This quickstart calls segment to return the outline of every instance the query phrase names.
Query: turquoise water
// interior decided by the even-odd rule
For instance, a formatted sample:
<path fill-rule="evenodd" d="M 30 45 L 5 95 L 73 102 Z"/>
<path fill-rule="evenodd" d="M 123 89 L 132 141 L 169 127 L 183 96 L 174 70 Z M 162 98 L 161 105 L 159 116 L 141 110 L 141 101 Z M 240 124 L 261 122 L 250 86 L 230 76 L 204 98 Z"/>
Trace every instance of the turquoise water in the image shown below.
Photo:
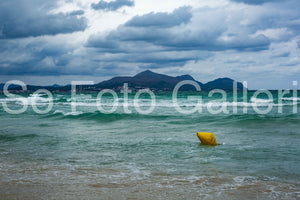
<path fill-rule="evenodd" d="M 98 94 L 77 94 L 76 99 L 76 112 L 71 110 L 71 94 L 53 94 L 54 106 L 48 114 L 36 114 L 32 108 L 32 104 L 43 110 L 50 104 L 45 96 L 31 95 L 15 98 L 9 98 L 0 94 L 0 192 L 2 199 L 171 199 L 300 199 L 300 99 L 288 95 L 281 99 L 273 91 L 274 101 L 267 100 L 263 95 L 253 98 L 253 92 L 249 92 L 244 101 L 242 92 L 238 94 L 237 113 L 233 111 L 234 99 L 230 92 L 227 99 L 220 100 L 220 94 L 209 98 L 206 92 L 200 93 L 180 93 L 178 99 L 182 109 L 202 108 L 202 113 L 185 114 L 179 113 L 173 106 L 171 93 L 156 93 L 156 105 L 152 113 L 146 115 L 137 113 L 133 103 L 134 94 L 129 95 L 128 108 L 133 113 L 125 113 L 122 104 L 125 101 L 122 94 L 118 94 L 119 105 L 116 111 L 110 114 L 104 114 L 97 110 L 96 98 Z M 201 145 L 196 135 L 197 131 L 206 132 L 213 132 L 221 145 L 213 147 Z M 217 100 L 211 104 L 215 110 L 226 104 L 229 113 L 211 114 L 207 108 L 209 100 Z M 19 109 L 24 105 L 28 105 L 28 109 L 22 114 L 9 114 L 4 110 L 3 103 L 12 109 Z M 113 97 L 106 94 L 100 104 L 106 109 L 112 109 Z M 148 95 L 141 95 L 139 102 L 141 109 L 148 109 L 151 103 Z M 274 106 L 268 114 L 256 114 L 253 105 L 264 111 L 269 106 Z M 197 100 L 202 96 L 203 102 L 196 107 Z M 278 113 L 278 108 L 282 106 L 282 113 Z M 293 113 L 293 109 L 297 109 L 298 113 Z"/>

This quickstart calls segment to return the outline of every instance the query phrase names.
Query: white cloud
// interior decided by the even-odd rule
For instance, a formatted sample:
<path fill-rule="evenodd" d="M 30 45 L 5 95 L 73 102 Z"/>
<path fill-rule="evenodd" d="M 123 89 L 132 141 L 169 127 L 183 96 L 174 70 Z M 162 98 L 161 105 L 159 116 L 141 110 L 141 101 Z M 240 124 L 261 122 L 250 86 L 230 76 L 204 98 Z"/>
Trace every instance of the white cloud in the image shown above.
<path fill-rule="evenodd" d="M 273 40 L 288 40 L 293 34 L 291 30 L 289 30 L 285 27 L 281 28 L 273 29 L 271 28 L 263 30 L 259 30 L 254 34 L 253 35 L 254 37 L 259 35 L 262 34 Z"/>

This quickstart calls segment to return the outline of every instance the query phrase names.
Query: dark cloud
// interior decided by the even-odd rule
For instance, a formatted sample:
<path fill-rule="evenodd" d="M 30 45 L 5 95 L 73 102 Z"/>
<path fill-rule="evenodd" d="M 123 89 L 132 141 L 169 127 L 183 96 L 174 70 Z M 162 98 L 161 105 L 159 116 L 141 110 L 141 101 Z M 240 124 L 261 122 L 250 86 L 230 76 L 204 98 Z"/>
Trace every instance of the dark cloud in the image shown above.
<path fill-rule="evenodd" d="M 218 51 L 230 49 L 241 50 L 251 50 L 255 51 L 267 49 L 270 43 L 269 39 L 265 35 L 260 35 L 256 37 L 250 37 L 247 33 L 241 32 L 242 33 L 228 34 L 231 38 L 224 40 L 220 37 L 229 29 L 224 22 L 223 16 L 216 17 L 212 17 L 210 10 L 202 10 L 198 11 L 199 15 L 193 17 L 189 7 L 182 7 L 175 10 L 171 13 L 152 13 L 141 16 L 134 17 L 123 25 L 119 26 L 116 30 L 112 31 L 105 37 L 100 37 L 96 35 L 91 36 L 88 41 L 87 46 L 103 49 L 110 52 L 120 52 L 123 46 L 129 43 L 144 42 L 145 44 L 158 46 L 168 50 L 175 50 L 179 51 L 192 50 L 201 50 Z"/>
<path fill-rule="evenodd" d="M 134 6 L 134 1 L 128 0 L 117 0 L 109 2 L 108 2 L 101 0 L 96 4 L 94 3 L 91 5 L 93 9 L 97 10 L 114 11 L 120 9 L 122 7 L 126 6 L 130 7 Z"/>
<path fill-rule="evenodd" d="M 191 52 L 187 52 L 165 51 L 159 51 L 155 52 L 145 52 L 141 53 L 137 52 L 134 52 L 123 54 L 122 53 L 113 55 L 106 57 L 101 57 L 101 59 L 95 59 L 93 60 L 97 62 L 114 63 L 142 63 L 147 65 L 151 64 L 164 65 L 170 65 L 181 66 L 187 62 L 187 61 L 194 60 L 202 60 L 207 58 L 207 57 L 211 56 L 211 54 L 207 52 L 202 52 L 200 55 L 198 51 Z"/>
<path fill-rule="evenodd" d="M 98 48 L 99 52 L 100 51 L 111 53 L 119 53 L 123 52 L 122 47 L 120 47 L 119 43 L 116 42 L 118 41 L 110 40 L 109 38 L 101 37 L 97 36 L 99 35 L 91 35 L 88 40 L 86 47 L 93 47 Z"/>
<path fill-rule="evenodd" d="M 81 63 L 80 58 L 74 57 L 72 53 L 76 47 L 72 46 L 71 44 L 64 41 L 64 38 L 59 38 L 55 41 L 45 38 L 40 38 L 32 40 L 26 39 L 22 39 L 22 41 L 14 40 L 0 40 L 0 45 L 4 47 L 0 53 L 1 60 L 0 61 L 0 74 L 7 75 L 49 75 L 72 74 L 86 74 L 90 73 L 89 69 L 92 69 L 92 65 L 87 69 L 74 64 L 71 62 L 75 62 Z M 4 66 L 9 65 L 9 68 Z"/>
<path fill-rule="evenodd" d="M 162 27 L 166 28 L 167 27 L 171 27 L 179 25 L 183 23 L 189 23 L 192 16 L 191 9 L 191 7 L 182 7 L 180 8 L 173 11 L 175 12 L 170 13 L 166 13 L 162 12 L 156 13 L 152 12 L 148 14 L 140 16 L 136 16 L 134 17 L 125 24 L 125 26 L 140 27 Z"/>
<path fill-rule="evenodd" d="M 280 53 L 275 53 L 272 55 L 271 56 L 272 58 L 276 58 L 281 57 L 286 58 L 290 56 L 291 52 L 278 52 Z"/>
<path fill-rule="evenodd" d="M 300 40 L 298 40 L 297 43 L 299 50 L 300 48 Z"/>
<path fill-rule="evenodd" d="M 277 2 L 281 0 L 230 0 L 236 2 L 240 2 L 253 5 L 258 5 L 270 2 Z"/>
<path fill-rule="evenodd" d="M 267 37 L 261 34 L 255 37 L 239 36 L 235 38 L 230 41 L 224 41 L 220 42 L 216 48 L 221 48 L 218 50 L 234 49 L 240 51 L 259 51 L 268 49 L 271 42 L 270 41 Z"/>
<path fill-rule="evenodd" d="M 69 15 L 83 15 L 85 12 L 82 10 L 77 10 L 70 12 Z"/>
<path fill-rule="evenodd" d="M 71 33 L 77 31 L 83 31 L 87 26 L 87 22 L 86 18 L 82 17 L 76 17 L 83 12 L 81 11 L 75 11 L 78 13 L 65 14 L 61 13 L 55 14 L 47 14 L 51 10 L 56 7 L 56 1 L 44 1 L 30 0 L 26 1 L 18 0 L 12 0 L 8 1 L 0 1 L 0 38 L 21 38 L 33 36 L 50 35 L 54 35 L 62 33 Z"/>

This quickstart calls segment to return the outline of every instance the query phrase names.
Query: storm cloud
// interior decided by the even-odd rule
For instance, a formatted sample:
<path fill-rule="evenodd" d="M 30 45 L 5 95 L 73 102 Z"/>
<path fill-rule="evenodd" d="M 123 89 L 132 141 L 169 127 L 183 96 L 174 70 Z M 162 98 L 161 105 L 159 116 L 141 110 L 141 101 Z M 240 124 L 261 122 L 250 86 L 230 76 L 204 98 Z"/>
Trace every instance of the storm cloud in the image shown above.
<path fill-rule="evenodd" d="M 102 0 L 95 4 L 94 2 L 92 5 L 91 5 L 93 9 L 97 10 L 114 11 L 120 9 L 122 7 L 126 6 L 130 7 L 134 6 L 134 1 L 128 0 L 117 0 L 109 2 Z"/>
<path fill-rule="evenodd" d="M 86 18 L 82 17 L 77 17 L 78 13 L 66 14 L 60 13 L 54 14 L 50 14 L 51 9 L 54 9 L 56 5 L 56 1 L 44 1 L 30 0 L 26 1 L 18 0 L 12 0 L 8 1 L 0 1 L 0 38 L 21 38 L 33 36 L 34 37 L 44 35 L 54 35 L 62 33 L 70 33 L 78 31 L 83 31 L 87 26 L 87 22 Z"/>
<path fill-rule="evenodd" d="M 118 75 L 132 75 L 145 69 L 153 69 L 157 72 L 173 75 L 190 74 L 200 81 L 210 80 L 214 78 L 227 76 L 239 80 L 252 80 L 258 85 L 267 83 L 263 78 L 287 80 L 296 77 L 300 77 L 300 15 L 298 9 L 300 5 L 299 0 L 271 1 L 223 0 L 224 4 L 217 4 L 218 0 L 203 3 L 208 5 L 200 5 L 193 1 L 176 1 L 172 7 L 167 2 L 155 1 L 158 7 L 141 0 L 129 1 L 125 0 L 107 1 L 63 1 L 14 0 L 0 2 L 0 75 L 5 76 L 51 76 L 68 80 L 65 76 L 73 76 L 106 77 Z M 275 81 L 278 85 L 285 84 L 281 81 Z M 123 7 L 131 7 L 131 9 L 120 10 Z M 269 81 L 270 85 L 275 82 Z"/>
<path fill-rule="evenodd" d="M 272 2 L 276 2 L 281 0 L 232 0 L 232 1 L 237 2 L 242 2 L 248 4 L 256 5 Z M 283 1 L 285 0 L 282 0 Z"/>
<path fill-rule="evenodd" d="M 125 26 L 130 27 L 151 27 L 151 28 L 155 27 L 159 27 L 164 28 L 176 26 L 181 24 L 190 22 L 192 15 L 191 11 L 191 7 L 182 7 L 175 10 L 171 13 L 167 13 L 161 12 L 157 13 L 151 12 L 151 13 L 140 16 L 136 16 L 134 17 L 125 24 Z"/>
<path fill-rule="evenodd" d="M 88 46 L 99 48 L 114 48 L 123 46 L 119 43 L 130 42 L 134 43 L 138 41 L 165 48 L 170 50 L 198 50 L 219 51 L 228 49 L 243 50 L 252 50 L 254 51 L 267 49 L 270 43 L 269 38 L 262 34 L 259 34 L 255 36 L 250 36 L 249 31 L 254 31 L 249 29 L 246 27 L 241 27 L 240 30 L 235 30 L 231 31 L 232 25 L 231 20 L 224 24 L 224 20 L 229 13 L 224 12 L 223 10 L 207 9 L 200 9 L 192 11 L 190 7 L 182 7 L 175 10 L 171 13 L 151 13 L 141 16 L 136 16 L 134 17 L 123 25 L 119 26 L 116 30 L 112 31 L 105 37 L 91 36 L 88 42 Z M 108 40 L 112 46 L 107 45 Z"/>

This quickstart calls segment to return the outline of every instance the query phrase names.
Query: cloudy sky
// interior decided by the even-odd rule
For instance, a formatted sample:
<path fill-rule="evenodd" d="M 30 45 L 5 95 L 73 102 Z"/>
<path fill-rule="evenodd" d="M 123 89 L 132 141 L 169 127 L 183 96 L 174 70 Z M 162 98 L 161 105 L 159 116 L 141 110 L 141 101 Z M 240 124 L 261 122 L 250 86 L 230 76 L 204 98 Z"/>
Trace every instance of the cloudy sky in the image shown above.
<path fill-rule="evenodd" d="M 259 89 L 292 88 L 292 80 L 300 81 L 300 0 L 111 0 L 10 0 L 0 2 L 0 82 L 16 79 L 21 80 L 28 84 L 50 85 L 55 83 L 62 84 L 69 84 L 71 80 L 92 80 L 98 82 L 115 76 L 132 75 L 147 69 L 170 75 L 190 74 L 196 79 L 204 83 L 219 77 L 228 77 L 241 81 L 248 81 L 249 89 Z"/>

